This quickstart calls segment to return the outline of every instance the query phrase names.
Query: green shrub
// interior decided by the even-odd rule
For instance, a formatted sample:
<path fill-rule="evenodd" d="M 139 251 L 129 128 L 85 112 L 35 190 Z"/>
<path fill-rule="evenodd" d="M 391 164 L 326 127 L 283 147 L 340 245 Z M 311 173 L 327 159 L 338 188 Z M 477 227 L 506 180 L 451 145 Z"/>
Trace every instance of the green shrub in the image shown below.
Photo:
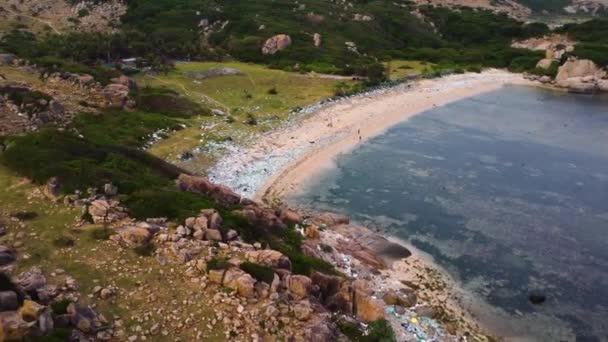
<path fill-rule="evenodd" d="M 395 342 L 396 338 L 393 330 L 389 322 L 385 319 L 381 319 L 370 323 L 366 332 L 362 331 L 359 327 L 351 323 L 343 321 L 338 322 L 337 325 L 339 329 L 350 341 L 359 342 Z"/>
<path fill-rule="evenodd" d="M 147 243 L 134 247 L 133 251 L 134 251 L 136 255 L 144 257 L 149 257 L 153 255 L 155 250 L 155 248 L 153 244 L 149 243 Z"/>
<path fill-rule="evenodd" d="M 207 271 L 216 270 L 222 270 L 230 268 L 231 266 L 229 263 L 227 258 L 223 258 L 215 257 L 213 258 L 207 262 Z"/>
<path fill-rule="evenodd" d="M 90 234 L 91 238 L 94 240 L 108 240 L 111 235 L 114 234 L 112 230 L 105 227 L 98 227 L 100 228 L 95 228 L 91 229 Z"/>
<path fill-rule="evenodd" d="M 180 95 L 179 93 L 165 88 L 154 88 L 146 87 L 138 91 L 136 96 L 137 100 L 137 105 L 139 109 L 144 111 L 164 114 L 173 117 L 188 118 L 197 115 L 211 115 L 211 110 Z"/>
<path fill-rule="evenodd" d="M 132 217 L 139 219 L 143 219 L 153 217 L 167 217 L 178 221 L 182 221 L 189 217 L 196 216 L 202 208 L 212 208 L 218 206 L 203 195 L 185 192 L 181 192 L 174 189 L 154 188 L 144 189 L 136 191 L 129 195 L 123 202 L 129 209 Z"/>
<path fill-rule="evenodd" d="M 55 302 L 50 305 L 52 312 L 56 315 L 62 315 L 67 313 L 67 307 L 74 302 L 70 299 L 62 299 L 62 300 Z"/>
<path fill-rule="evenodd" d="M 258 281 L 262 281 L 271 284 L 274 279 L 274 275 L 275 273 L 273 269 L 265 266 L 249 262 L 245 262 L 240 265 L 241 270 L 242 270 L 249 274 Z"/>
<path fill-rule="evenodd" d="M 63 235 L 53 240 L 53 244 L 55 247 L 62 248 L 66 248 L 73 247 L 75 244 L 75 240 L 72 238 L 68 236 Z"/>
<path fill-rule="evenodd" d="M 90 13 L 90 12 L 87 8 L 83 8 L 78 11 L 78 17 L 80 18 L 88 16 Z"/>
<path fill-rule="evenodd" d="M 381 319 L 373 322 L 369 324 L 369 332 L 366 338 L 368 341 L 381 342 L 392 342 L 397 341 L 393 330 L 389 322 L 385 319 Z"/>

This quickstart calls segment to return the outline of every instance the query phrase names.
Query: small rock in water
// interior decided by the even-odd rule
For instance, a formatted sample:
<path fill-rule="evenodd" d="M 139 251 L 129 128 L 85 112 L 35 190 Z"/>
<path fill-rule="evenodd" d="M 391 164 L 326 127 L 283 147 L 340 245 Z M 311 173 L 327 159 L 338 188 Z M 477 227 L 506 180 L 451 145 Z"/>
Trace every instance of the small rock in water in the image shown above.
<path fill-rule="evenodd" d="M 529 296 L 529 300 L 532 304 L 537 305 L 539 305 L 545 302 L 546 301 L 546 297 L 544 295 L 538 294 L 532 294 L 530 295 Z"/>

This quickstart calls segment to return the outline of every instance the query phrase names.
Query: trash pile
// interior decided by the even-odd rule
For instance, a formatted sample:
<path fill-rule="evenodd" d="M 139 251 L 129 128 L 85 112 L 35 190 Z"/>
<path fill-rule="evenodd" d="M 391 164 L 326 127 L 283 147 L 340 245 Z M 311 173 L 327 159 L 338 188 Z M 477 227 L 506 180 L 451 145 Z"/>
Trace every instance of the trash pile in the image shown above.
<path fill-rule="evenodd" d="M 414 312 L 403 307 L 387 306 L 386 308 L 387 318 L 393 327 L 398 341 L 435 342 L 450 340 L 450 336 L 445 333 L 437 321 L 429 317 L 419 316 Z"/>

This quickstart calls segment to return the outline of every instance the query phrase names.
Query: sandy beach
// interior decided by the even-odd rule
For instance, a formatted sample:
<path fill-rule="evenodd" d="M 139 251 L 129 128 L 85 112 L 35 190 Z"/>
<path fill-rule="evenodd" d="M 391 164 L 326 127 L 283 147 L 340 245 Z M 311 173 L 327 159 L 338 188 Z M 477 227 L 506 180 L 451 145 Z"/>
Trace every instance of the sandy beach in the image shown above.
<path fill-rule="evenodd" d="M 522 75 L 498 70 L 489 70 L 482 73 L 470 73 L 450 76 L 400 85 L 392 88 L 379 90 L 334 102 L 324 106 L 308 115 L 301 116 L 283 128 L 258 137 L 252 146 L 238 150 L 219 161 L 217 165 L 210 170 L 210 179 L 215 182 L 230 186 L 234 190 L 244 196 L 270 202 L 283 198 L 287 194 L 294 191 L 302 184 L 326 167 L 330 167 L 335 157 L 350 150 L 366 140 L 380 134 L 388 128 L 417 114 L 464 98 L 495 90 L 507 85 L 531 85 L 535 82 L 525 80 Z"/>
<path fill-rule="evenodd" d="M 425 111 L 465 98 L 496 90 L 507 85 L 537 85 L 520 75 L 498 70 L 490 70 L 479 74 L 471 73 L 415 82 L 373 92 L 333 102 L 299 116 L 282 128 L 259 137 L 252 146 L 234 151 L 221 160 L 209 174 L 211 181 L 229 186 L 241 195 L 263 201 L 271 205 L 281 201 L 285 196 L 305 186 L 306 182 L 324 169 L 332 166 L 336 156 L 347 152 L 366 140 L 378 135 L 392 126 Z M 320 241 L 339 250 L 348 240 L 365 246 L 381 258 L 390 258 L 385 247 L 391 244 L 405 247 L 413 254 L 409 257 L 395 260 L 387 269 L 379 273 L 360 263 L 349 253 L 323 258 L 337 265 L 343 263 L 340 258 L 351 260 L 345 268 L 338 268 L 347 275 L 354 269 L 357 275 L 367 274 L 379 288 L 398 288 L 404 284 L 423 284 L 423 289 L 419 291 L 419 304 L 409 314 L 416 315 L 414 311 L 426 307 L 441 308 L 443 323 L 437 332 L 450 326 L 457 335 L 466 331 L 475 335 L 487 333 L 502 335 L 503 331 L 493 324 L 486 325 L 489 320 L 474 316 L 468 309 L 487 305 L 480 303 L 463 289 L 427 255 L 403 241 L 393 238 L 387 238 L 364 227 L 346 229 L 338 232 L 332 229 L 322 232 Z M 398 334 L 398 340 L 409 340 L 412 336 L 401 328 L 403 316 L 387 315 Z M 484 308 L 481 312 L 490 312 L 492 308 Z M 491 317 L 499 317 L 501 313 L 493 313 Z M 369 241 L 382 242 L 377 245 Z"/>

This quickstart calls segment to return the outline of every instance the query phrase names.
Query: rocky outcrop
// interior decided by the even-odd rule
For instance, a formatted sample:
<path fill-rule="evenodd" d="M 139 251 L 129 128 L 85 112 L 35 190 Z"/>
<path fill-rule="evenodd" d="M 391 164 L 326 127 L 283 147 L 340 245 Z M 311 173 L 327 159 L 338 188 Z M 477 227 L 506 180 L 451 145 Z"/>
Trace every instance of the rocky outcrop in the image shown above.
<path fill-rule="evenodd" d="M 292 40 L 290 36 L 285 34 L 279 34 L 268 39 L 264 42 L 262 49 L 262 53 L 265 55 L 273 55 L 280 51 L 281 51 L 287 48 L 292 45 Z"/>
<path fill-rule="evenodd" d="M 548 70 L 551 66 L 555 61 L 555 60 L 547 58 L 543 59 L 542 59 L 537 63 L 536 68 L 543 69 Z"/>
<path fill-rule="evenodd" d="M 184 226 L 177 226 L 177 234 L 182 237 L 187 237 L 191 236 L 197 240 L 203 240 L 220 241 L 235 239 L 239 234 L 228 234 L 224 237 L 221 230 L 221 226 L 223 221 L 219 213 L 214 209 L 203 209 L 198 217 L 193 217 L 186 219 Z"/>
<path fill-rule="evenodd" d="M 191 176 L 186 174 L 182 174 L 178 177 L 177 184 L 178 188 L 182 191 L 197 193 L 209 196 L 217 202 L 226 206 L 232 206 L 241 203 L 242 197 L 227 187 L 220 185 L 216 185 L 210 182 L 206 178 L 195 176 Z"/>
<path fill-rule="evenodd" d="M 17 58 L 16 56 L 12 54 L 3 53 L 1 54 L 0 55 L 0 66 L 7 65 L 12 65 L 13 63 Z"/>
<path fill-rule="evenodd" d="M 0 246 L 0 266 L 6 266 L 12 264 L 16 259 L 16 253 L 15 249 L 1 245 Z"/>
<path fill-rule="evenodd" d="M 137 84 L 135 80 L 131 78 L 124 75 L 121 75 L 121 76 L 114 78 L 111 79 L 112 84 L 117 84 L 125 86 L 130 90 L 128 91 L 134 91 L 138 89 Z"/>
<path fill-rule="evenodd" d="M 91 202 L 88 208 L 88 212 L 91 216 L 94 223 L 110 223 L 118 221 L 124 219 L 128 216 L 125 208 L 121 207 L 119 201 L 113 200 L 98 199 Z"/>
<path fill-rule="evenodd" d="M 347 216 L 341 214 L 331 213 L 326 212 L 312 217 L 309 221 L 310 223 L 319 226 L 323 226 L 325 227 L 338 225 L 343 224 L 349 224 L 350 220 Z"/>
<path fill-rule="evenodd" d="M 599 68 L 593 61 L 582 59 L 571 59 L 559 68 L 558 73 L 555 79 L 555 85 L 562 88 L 566 88 L 575 92 L 584 92 L 607 91 L 607 80 L 603 79 L 607 76 L 607 72 Z"/>
<path fill-rule="evenodd" d="M 290 260 L 286 256 L 279 252 L 274 250 L 260 250 L 256 251 L 250 251 L 245 253 L 245 257 L 248 261 L 262 265 L 274 268 L 282 269 L 291 270 L 291 264 Z"/>
<path fill-rule="evenodd" d="M 121 84 L 112 83 L 103 88 L 102 92 L 104 99 L 104 103 L 105 107 L 110 108 L 131 109 L 135 107 L 135 103 L 129 97 L 130 90 L 128 86 Z"/>
<path fill-rule="evenodd" d="M 286 287 L 291 295 L 297 300 L 300 300 L 304 298 L 308 297 L 312 287 L 312 280 L 306 276 L 300 275 L 290 275 L 285 278 Z"/>
<path fill-rule="evenodd" d="M 243 208 L 233 212 L 243 217 L 252 225 L 257 227 L 257 229 L 263 230 L 267 232 L 274 233 L 279 233 L 285 230 L 286 226 L 281 219 L 277 216 L 273 210 L 260 207 L 256 205 L 248 205 Z"/>

